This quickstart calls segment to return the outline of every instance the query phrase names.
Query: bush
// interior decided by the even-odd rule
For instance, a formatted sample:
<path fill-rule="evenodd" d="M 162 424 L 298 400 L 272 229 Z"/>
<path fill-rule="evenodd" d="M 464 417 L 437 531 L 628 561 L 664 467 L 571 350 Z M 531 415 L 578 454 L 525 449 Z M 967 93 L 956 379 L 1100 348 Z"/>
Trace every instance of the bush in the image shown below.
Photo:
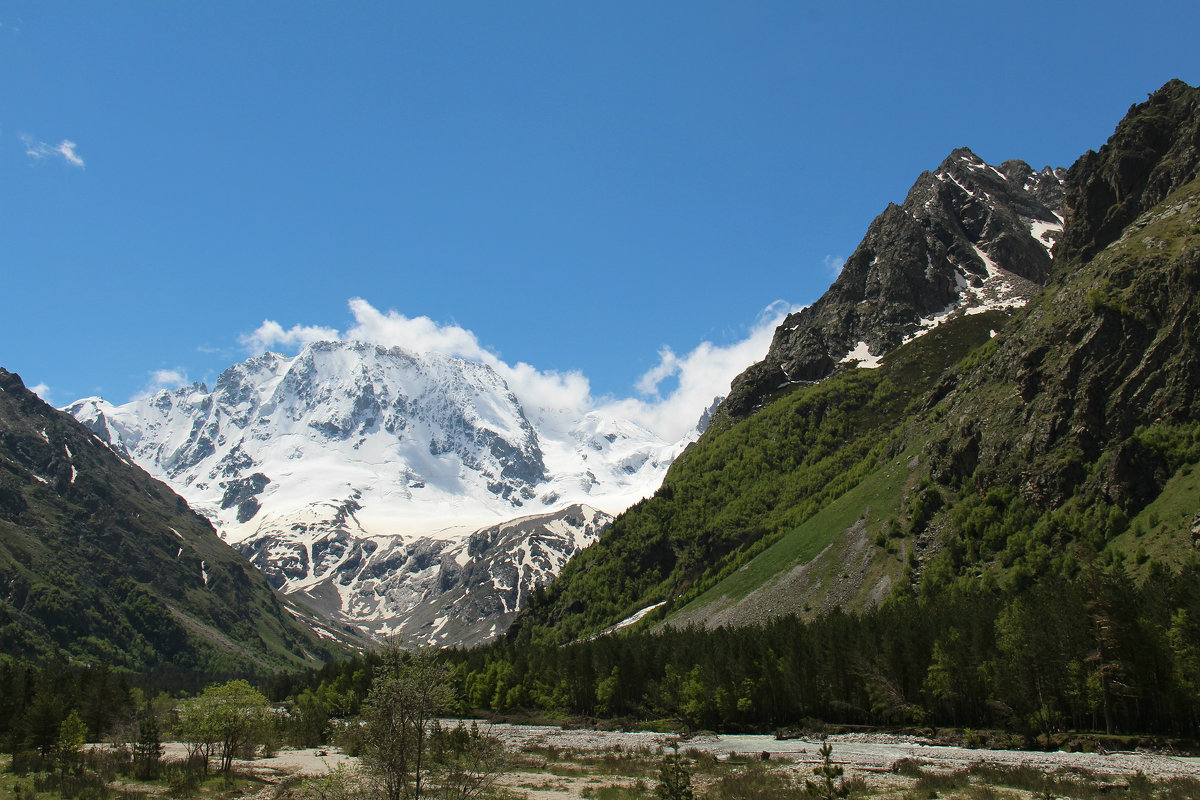
<path fill-rule="evenodd" d="M 792 783 L 785 774 L 757 763 L 744 770 L 740 770 L 723 776 L 712 785 L 705 796 L 706 800 L 784 800 L 788 798 L 802 798 L 807 796 L 804 790 Z"/>

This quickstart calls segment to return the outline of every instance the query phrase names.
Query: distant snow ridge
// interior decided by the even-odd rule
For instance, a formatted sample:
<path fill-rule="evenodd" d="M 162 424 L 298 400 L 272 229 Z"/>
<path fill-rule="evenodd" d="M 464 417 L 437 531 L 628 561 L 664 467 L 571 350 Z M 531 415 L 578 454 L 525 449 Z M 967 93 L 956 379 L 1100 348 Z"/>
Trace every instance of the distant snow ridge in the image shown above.
<path fill-rule="evenodd" d="M 452 644 L 500 633 L 529 593 L 550 580 L 570 555 L 593 540 L 616 513 L 655 491 L 677 454 L 699 434 L 669 444 L 637 423 L 594 412 L 552 430 L 537 430 L 501 376 L 487 364 L 359 342 L 315 342 L 292 358 L 270 352 L 226 369 L 211 391 L 201 383 L 115 406 L 99 398 L 81 399 L 66 409 L 109 446 L 173 486 L 282 591 L 301 594 L 324 611 L 378 633 L 398 632 L 418 640 Z M 537 545 L 537 556 L 515 544 L 486 552 L 470 545 L 484 529 L 508 523 Z M 472 590 L 457 591 L 453 575 L 473 575 Z M 485 561 L 491 584 L 477 575 Z M 489 605 L 475 596 L 502 597 Z M 487 612 L 484 624 L 468 615 Z"/>

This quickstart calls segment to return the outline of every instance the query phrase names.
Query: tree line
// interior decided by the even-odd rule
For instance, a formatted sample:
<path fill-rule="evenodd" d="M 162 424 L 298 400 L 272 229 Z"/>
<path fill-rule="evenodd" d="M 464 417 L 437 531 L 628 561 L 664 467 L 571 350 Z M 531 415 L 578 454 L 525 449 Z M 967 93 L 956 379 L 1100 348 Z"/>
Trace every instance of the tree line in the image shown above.
<path fill-rule="evenodd" d="M 533 708 L 584 716 L 679 720 L 692 729 L 767 730 L 814 721 L 876 725 L 922 725 L 1008 729 L 1031 739 L 1063 729 L 1200 736 L 1200 568 L 1191 566 L 1176 572 L 1154 565 L 1140 583 L 1121 569 L 1081 568 L 1073 577 L 1047 576 L 1030 584 L 1000 586 L 986 579 L 960 583 L 937 593 L 896 595 L 879 607 L 852 615 L 836 611 L 816 619 L 781 618 L 759 627 L 669 630 L 606 636 L 565 646 L 502 643 L 447 656 L 454 662 L 465 706 L 499 712 Z"/>
<path fill-rule="evenodd" d="M 450 714 L 530 710 L 585 717 L 673 721 L 695 730 L 762 731 L 823 723 L 1008 729 L 1031 740 L 1066 729 L 1200 737 L 1200 565 L 1173 570 L 1152 563 L 1139 581 L 1122 568 L 1080 567 L 1073 576 L 1047 575 L 1030 583 L 960 582 L 936 592 L 897 594 L 880 606 L 854 615 L 836 611 L 815 619 L 781 618 L 759 627 L 624 632 L 564 646 L 498 643 L 486 647 L 421 656 L 440 688 L 432 704 Z M 315 673 L 277 674 L 253 686 L 245 681 L 217 682 L 198 694 L 150 694 L 107 666 L 79 668 L 56 662 L 38 667 L 0 661 L 0 745 L 7 751 L 52 757 L 67 740 L 107 738 L 152 750 L 156 736 L 191 742 L 191 752 L 222 771 L 248 742 L 313 746 L 331 741 L 349 720 L 366 720 L 390 685 L 381 676 L 405 674 L 410 656 L 384 650 L 327 666 Z M 233 737 L 207 735 L 226 726 L 212 722 L 225 707 L 250 708 L 246 730 Z"/>

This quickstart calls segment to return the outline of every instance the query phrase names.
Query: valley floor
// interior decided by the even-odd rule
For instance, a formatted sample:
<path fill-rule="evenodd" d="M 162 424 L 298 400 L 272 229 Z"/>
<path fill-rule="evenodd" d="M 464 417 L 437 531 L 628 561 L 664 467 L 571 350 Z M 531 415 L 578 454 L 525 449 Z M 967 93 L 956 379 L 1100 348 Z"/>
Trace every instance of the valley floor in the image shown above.
<path fill-rule="evenodd" d="M 1058 782 L 1056 797 L 1094 797 L 1101 794 L 1123 797 L 1194 797 L 1192 791 L 1200 791 L 1200 758 L 1152 752 L 1081 753 L 967 749 L 934 744 L 920 738 L 881 734 L 852 733 L 829 736 L 833 760 L 858 787 L 855 797 L 890 798 L 939 796 L 945 798 L 1020 798 L 1042 796 L 1045 790 L 1024 785 L 1051 775 Z M 498 724 L 485 726 L 515 754 L 511 767 L 497 782 L 500 796 L 533 800 L 633 800 L 653 797 L 663 750 L 669 750 L 678 738 L 667 734 L 563 729 L 557 727 Z M 755 793 L 751 784 L 774 781 L 779 785 L 802 786 L 821 762 L 818 739 L 779 740 L 766 735 L 701 735 L 679 742 L 680 752 L 689 759 L 698 798 L 778 796 Z M 301 797 L 286 779 L 302 774 L 321 775 L 344 763 L 353 768 L 357 761 L 334 748 L 280 751 L 276 756 L 237 763 L 238 771 L 253 773 L 268 783 L 254 797 Z M 182 745 L 167 745 L 167 757 L 183 756 Z M 1148 780 L 1159 788 L 1138 792 L 1130 789 Z"/>

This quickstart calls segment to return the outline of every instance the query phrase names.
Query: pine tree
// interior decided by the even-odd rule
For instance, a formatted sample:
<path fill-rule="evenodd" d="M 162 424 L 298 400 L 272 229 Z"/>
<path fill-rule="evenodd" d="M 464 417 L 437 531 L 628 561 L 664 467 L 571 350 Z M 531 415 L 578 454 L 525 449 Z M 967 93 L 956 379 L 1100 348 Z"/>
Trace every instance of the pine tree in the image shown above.
<path fill-rule="evenodd" d="M 827 742 L 823 741 L 819 751 L 822 761 L 820 766 L 813 768 L 813 774 L 822 780 L 818 782 L 806 781 L 806 789 L 810 795 L 817 797 L 823 800 L 836 800 L 847 797 L 849 793 L 849 788 L 844 781 L 839 781 L 843 774 L 843 767 L 832 764 L 832 746 Z"/>
<path fill-rule="evenodd" d="M 163 749 L 158 723 L 154 716 L 148 716 L 140 722 L 138 736 L 133 755 L 136 775 L 140 779 L 149 780 L 157 777 Z"/>
<path fill-rule="evenodd" d="M 691 786 L 691 775 L 678 752 L 678 745 L 676 741 L 673 745 L 673 752 L 669 754 L 664 754 L 660 772 L 659 784 L 656 788 L 656 793 L 660 800 L 694 800 L 694 796 Z"/>

